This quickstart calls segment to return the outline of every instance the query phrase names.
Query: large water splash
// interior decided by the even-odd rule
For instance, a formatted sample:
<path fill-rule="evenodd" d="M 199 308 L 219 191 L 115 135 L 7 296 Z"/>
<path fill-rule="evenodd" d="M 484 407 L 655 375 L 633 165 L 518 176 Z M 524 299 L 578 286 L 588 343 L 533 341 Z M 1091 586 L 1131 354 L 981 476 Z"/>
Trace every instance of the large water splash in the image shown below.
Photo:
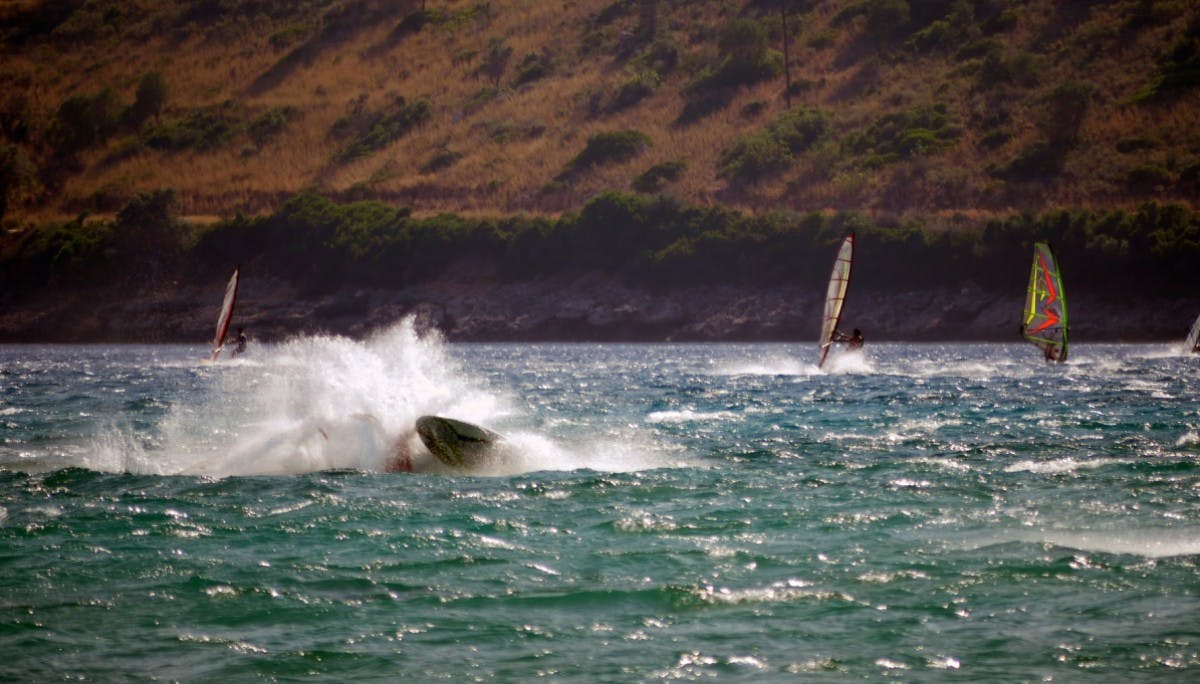
<path fill-rule="evenodd" d="M 111 472 L 200 475 L 213 477 L 294 474 L 334 469 L 384 471 L 453 472 L 428 453 L 414 430 L 417 417 L 431 413 L 499 428 L 507 435 L 504 449 L 494 465 L 475 474 L 505 475 L 531 471 L 588 468 L 612 471 L 634 470 L 663 465 L 629 444 L 588 444 L 567 448 L 527 427 L 528 418 L 515 413 L 505 392 L 487 387 L 450 354 L 439 334 L 418 335 L 410 318 L 363 341 L 334 336 L 305 336 L 277 345 L 261 345 L 248 356 L 198 369 L 204 385 L 173 406 L 152 440 L 140 439 L 128 429 L 113 429 L 94 441 L 83 466 Z"/>

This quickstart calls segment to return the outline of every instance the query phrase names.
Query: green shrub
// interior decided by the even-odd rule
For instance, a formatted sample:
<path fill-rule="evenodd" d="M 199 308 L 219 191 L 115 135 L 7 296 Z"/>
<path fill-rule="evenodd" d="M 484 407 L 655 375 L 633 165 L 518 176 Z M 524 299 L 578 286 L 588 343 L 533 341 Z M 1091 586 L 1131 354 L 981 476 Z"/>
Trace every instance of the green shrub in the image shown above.
<path fill-rule="evenodd" d="M 653 72 L 657 75 L 669 75 L 678 65 L 680 60 L 679 49 L 669 38 L 661 37 L 651 43 L 645 50 L 630 61 L 629 67 L 640 72 Z"/>
<path fill-rule="evenodd" d="M 952 145 L 960 135 L 960 129 L 951 123 L 944 103 L 919 106 L 909 110 L 885 115 L 879 118 L 864 130 L 847 136 L 844 145 L 851 152 L 865 156 L 864 165 L 869 166 L 879 166 L 914 157 L 935 153 Z"/>
<path fill-rule="evenodd" d="M 1065 160 L 1066 150 L 1043 142 L 1037 142 L 1026 147 L 1005 164 L 989 169 L 992 175 L 1015 181 L 1047 181 L 1057 176 L 1061 171 Z"/>
<path fill-rule="evenodd" d="M 827 136 L 832 132 L 832 123 L 829 115 L 818 110 L 806 108 L 802 108 L 788 111 L 769 127 L 771 134 L 780 140 L 794 154 L 802 153 Z"/>
<path fill-rule="evenodd" d="M 1041 127 L 1050 145 L 1063 150 L 1072 148 L 1077 142 L 1079 131 L 1088 112 L 1095 92 L 1095 86 L 1090 83 L 1072 80 L 1064 82 L 1048 95 L 1046 112 Z"/>
<path fill-rule="evenodd" d="M 270 109 L 251 121 L 246 129 L 255 145 L 260 148 L 269 142 L 282 132 L 286 127 L 299 113 L 295 107 L 285 106 Z"/>
<path fill-rule="evenodd" d="M 146 146 L 157 149 L 171 151 L 194 150 L 204 151 L 218 148 L 225 145 L 244 128 L 241 118 L 232 103 L 228 103 L 194 110 L 177 119 L 166 121 L 151 127 L 143 132 L 140 139 Z"/>
<path fill-rule="evenodd" d="M 439 13 L 433 10 L 423 9 L 411 13 L 405 16 L 397 25 L 393 30 L 393 37 L 402 37 L 412 35 L 418 33 L 427 26 L 436 23 L 440 17 Z"/>
<path fill-rule="evenodd" d="M 151 117 L 158 119 L 166 105 L 168 97 L 168 88 L 165 77 L 158 71 L 147 73 L 140 79 L 135 96 L 135 101 L 130 108 L 128 115 L 133 126 L 138 127 Z"/>
<path fill-rule="evenodd" d="M 552 60 L 546 52 L 530 52 L 516 66 L 517 73 L 514 80 L 514 86 L 518 87 L 549 76 L 553 72 Z"/>
<path fill-rule="evenodd" d="M 64 101 L 57 110 L 48 132 L 51 143 L 58 154 L 73 155 L 87 148 L 107 141 L 119 129 L 125 107 L 111 88 L 106 88 L 93 96 L 73 96 Z"/>
<path fill-rule="evenodd" d="M 1160 141 L 1150 137 L 1139 135 L 1134 136 L 1130 136 L 1119 139 L 1114 145 L 1114 149 L 1123 154 L 1129 154 L 1147 150 L 1155 149 L 1161 146 Z"/>
<path fill-rule="evenodd" d="M 490 102 L 498 98 L 501 92 L 499 89 L 490 86 L 481 89 L 469 96 L 464 101 L 462 106 L 464 113 L 470 114 L 479 111 Z"/>
<path fill-rule="evenodd" d="M 512 56 L 513 49 L 505 44 L 502 38 L 497 37 L 491 39 L 481 58 L 481 63 L 476 73 L 488 77 L 497 89 L 500 85 L 500 81 Z"/>
<path fill-rule="evenodd" d="M 953 29 L 949 21 L 945 20 L 938 20 L 923 29 L 912 34 L 906 42 L 907 46 L 916 51 L 925 53 L 938 52 L 950 52 L 958 46 L 959 42 L 964 36 Z"/>
<path fill-rule="evenodd" d="M 135 194 L 117 213 L 114 225 L 114 241 L 117 252 L 125 258 L 132 268 L 130 275 L 146 277 L 153 281 L 165 277 L 177 268 L 177 261 L 183 252 L 187 234 L 186 228 L 178 219 L 176 211 L 177 203 L 175 190 L 169 188 Z"/>
<path fill-rule="evenodd" d="M 450 167 L 464 156 L 463 154 L 446 148 L 442 148 L 435 153 L 426 163 L 421 166 L 420 171 L 427 174 L 436 172 Z"/>
<path fill-rule="evenodd" d="M 690 123 L 727 106 L 732 99 L 736 89 L 776 77 L 783 72 L 782 55 L 769 47 L 767 28 L 757 21 L 742 18 L 735 20 L 723 28 L 718 40 L 718 52 L 716 61 L 704 65 L 685 87 L 684 92 L 687 102 L 678 119 L 677 123 Z"/>
<path fill-rule="evenodd" d="M 1148 194 L 1160 192 L 1173 183 L 1173 177 L 1170 171 L 1157 164 L 1148 163 L 1132 168 L 1127 175 L 1127 187 L 1130 192 L 1136 194 Z"/>
<path fill-rule="evenodd" d="M 20 146 L 0 142 L 0 222 L 5 217 L 10 203 L 18 202 L 30 195 L 39 185 L 36 166 Z"/>
<path fill-rule="evenodd" d="M 986 149 L 996 149 L 1005 145 L 1013 139 L 1013 135 L 1012 131 L 1006 128 L 994 128 L 984 132 L 980 139 L 980 146 Z"/>
<path fill-rule="evenodd" d="M 760 133 L 742 137 L 723 152 L 718 164 L 718 176 L 737 183 L 752 183 L 785 170 L 793 163 L 793 157 L 789 149 L 778 139 L 767 132 Z"/>
<path fill-rule="evenodd" d="M 646 71 L 635 74 L 619 87 L 614 96 L 610 111 L 616 112 L 626 109 L 636 104 L 653 93 L 658 86 L 660 81 L 658 73 L 651 71 Z"/>
<path fill-rule="evenodd" d="M 667 184 L 677 181 L 686 169 L 688 163 L 681 159 L 664 162 L 651 167 L 633 180 L 632 187 L 637 191 L 643 193 L 657 193 Z"/>
<path fill-rule="evenodd" d="M 313 24 L 308 23 L 293 24 L 271 34 L 268 38 L 268 43 L 276 50 L 282 50 L 302 41 L 312 34 L 314 30 Z"/>
<path fill-rule="evenodd" d="M 838 34 L 836 30 L 831 28 L 826 28 L 814 34 L 808 41 L 808 45 L 813 48 L 819 50 L 833 46 L 835 44 Z"/>
<path fill-rule="evenodd" d="M 488 138 L 498 143 L 505 143 L 518 140 L 528 140 L 537 138 L 545 133 L 546 125 L 539 120 L 519 121 L 514 121 L 510 119 L 496 119 L 482 122 L 482 126 Z"/>
<path fill-rule="evenodd" d="M 991 89 L 1003 84 L 1007 84 L 1022 87 L 1031 87 L 1037 85 L 1040 75 L 1040 69 L 1036 58 L 1032 53 L 1021 51 L 1010 57 L 1005 55 L 1002 50 L 993 50 L 984 56 L 979 73 L 979 85 L 981 89 Z"/>
<path fill-rule="evenodd" d="M 864 4 L 866 19 L 865 24 L 868 34 L 878 40 L 893 40 L 908 34 L 911 9 L 907 0 L 866 0 Z"/>
<path fill-rule="evenodd" d="M 62 223 L 53 223 L 30 227 L 18 233 L 0 236 L 0 285 L 8 295 L 20 295 L 38 291 L 48 286 L 94 286 L 112 276 L 109 271 L 113 254 L 113 238 L 111 225 L 99 222 L 86 222 L 82 215 L 73 221 Z"/>
<path fill-rule="evenodd" d="M 742 137 L 723 152 L 718 164 L 718 176 L 735 183 L 752 183 L 785 170 L 793 163 L 794 156 L 803 153 L 829 134 L 833 127 L 827 114 L 811 109 L 790 110 L 774 122 L 763 132 Z"/>
<path fill-rule="evenodd" d="M 353 130 L 351 141 L 334 156 L 336 162 L 343 163 L 366 156 L 405 136 L 418 125 L 432 117 L 432 109 L 428 100 L 420 99 L 410 104 L 403 97 L 397 96 L 389 105 L 382 109 L 343 126 L 341 130 L 357 128 Z"/>
<path fill-rule="evenodd" d="M 600 132 L 590 136 L 584 149 L 570 161 L 560 178 L 585 171 L 593 167 L 624 162 L 636 157 L 652 144 L 651 139 L 645 134 L 635 130 Z"/>
<path fill-rule="evenodd" d="M 1156 101 L 1177 97 L 1200 86 L 1200 17 L 1194 17 L 1188 27 L 1184 35 L 1160 61 L 1159 70 L 1153 81 L 1135 95 L 1134 99 L 1141 102 Z"/>

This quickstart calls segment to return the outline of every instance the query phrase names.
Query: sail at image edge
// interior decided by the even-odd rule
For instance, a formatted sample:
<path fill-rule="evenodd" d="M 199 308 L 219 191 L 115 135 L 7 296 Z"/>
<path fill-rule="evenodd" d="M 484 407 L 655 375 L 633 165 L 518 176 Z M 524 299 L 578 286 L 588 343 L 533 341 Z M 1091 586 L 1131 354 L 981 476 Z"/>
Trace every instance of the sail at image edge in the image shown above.
<path fill-rule="evenodd" d="M 1069 336 L 1069 327 L 1066 301 L 1061 272 L 1053 251 L 1048 243 L 1040 242 L 1034 244 L 1034 252 L 1029 283 L 1027 290 L 1022 329 L 1023 337 L 1041 349 L 1047 361 L 1065 362 L 1068 358 Z"/>
<path fill-rule="evenodd" d="M 854 251 L 855 235 L 852 231 L 842 241 L 835 260 L 828 285 L 824 306 L 822 324 L 819 341 L 820 354 L 818 367 L 823 367 L 840 321 L 850 280 Z"/>
<path fill-rule="evenodd" d="M 1185 351 L 1193 353 L 1200 353 L 1200 315 L 1198 315 L 1191 327 L 1185 341 L 1184 345 Z"/>

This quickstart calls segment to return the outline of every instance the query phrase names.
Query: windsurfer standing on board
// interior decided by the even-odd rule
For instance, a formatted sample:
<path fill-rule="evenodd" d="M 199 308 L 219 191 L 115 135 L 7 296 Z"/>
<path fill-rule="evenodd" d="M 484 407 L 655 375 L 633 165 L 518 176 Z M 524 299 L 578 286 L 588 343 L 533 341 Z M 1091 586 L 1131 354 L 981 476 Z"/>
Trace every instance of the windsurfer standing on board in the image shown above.
<path fill-rule="evenodd" d="M 860 329 L 855 328 L 852 335 L 848 336 L 840 331 L 834 331 L 832 341 L 843 342 L 847 343 L 847 350 L 857 350 L 862 348 L 864 344 L 864 338 Z"/>
<path fill-rule="evenodd" d="M 1048 363 L 1060 361 L 1060 356 L 1061 350 L 1059 346 L 1054 344 L 1038 344 L 1037 346 L 1042 349 L 1044 356 L 1044 360 Z M 1026 331 L 1026 325 L 1021 323 L 1020 330 L 1021 336 L 1024 336 Z"/>
<path fill-rule="evenodd" d="M 239 327 L 237 332 L 236 345 L 232 352 L 232 356 L 236 356 L 246 351 L 247 339 L 242 327 Z"/>

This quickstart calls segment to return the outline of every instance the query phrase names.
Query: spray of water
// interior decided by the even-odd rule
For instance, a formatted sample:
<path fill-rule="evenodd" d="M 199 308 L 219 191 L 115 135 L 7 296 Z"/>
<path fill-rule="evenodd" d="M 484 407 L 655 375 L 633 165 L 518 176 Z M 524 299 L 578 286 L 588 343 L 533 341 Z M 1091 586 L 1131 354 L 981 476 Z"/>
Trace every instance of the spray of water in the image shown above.
<path fill-rule="evenodd" d="M 588 468 L 613 471 L 634 470 L 663 465 L 636 448 L 606 444 L 566 449 L 538 432 L 522 429 L 509 397 L 480 383 L 449 351 L 438 334 L 418 335 L 410 318 L 363 341 L 333 336 L 300 337 L 275 346 L 260 346 L 253 356 L 202 368 L 205 390 L 173 406 L 152 444 L 132 436 L 129 430 L 114 429 L 94 442 L 85 467 L 116 472 L 200 475 L 214 477 L 293 474 L 338 469 L 453 473 L 426 450 L 415 430 L 416 418 L 427 414 L 442 415 L 501 429 L 507 435 L 493 465 L 472 474 L 505 475 L 531 471 Z"/>

